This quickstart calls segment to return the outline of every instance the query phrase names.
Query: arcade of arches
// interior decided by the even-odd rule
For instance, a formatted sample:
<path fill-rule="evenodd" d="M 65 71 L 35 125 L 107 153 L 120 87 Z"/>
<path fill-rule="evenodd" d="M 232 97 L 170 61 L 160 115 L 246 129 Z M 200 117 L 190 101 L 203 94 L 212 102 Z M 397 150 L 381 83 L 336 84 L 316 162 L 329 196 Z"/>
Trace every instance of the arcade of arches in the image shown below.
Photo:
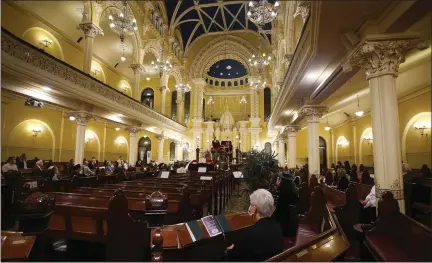
<path fill-rule="evenodd" d="M 320 173 L 320 169 L 338 161 L 374 167 L 376 184 L 383 189 L 400 190 L 401 162 L 408 163 L 411 168 L 418 169 L 424 164 L 431 166 L 431 12 L 421 7 L 425 1 L 396 2 L 385 1 L 281 1 L 277 17 L 262 30 L 243 17 L 236 18 L 235 5 L 222 4 L 228 21 L 205 21 L 197 27 L 181 15 L 188 7 L 175 8 L 176 1 L 127 1 L 128 17 L 136 20 L 136 28 L 122 39 L 110 25 L 109 17 L 123 10 L 123 1 L 2 1 L 2 21 L 1 153 L 2 161 L 25 152 L 27 157 L 62 162 L 75 158 L 75 163 L 82 163 L 83 158 L 115 161 L 120 155 L 132 165 L 138 160 L 164 162 L 196 159 L 196 148 L 203 152 L 209 150 L 213 139 L 228 141 L 242 153 L 255 149 L 276 152 L 280 166 L 294 167 L 308 163 L 310 174 Z M 260 57 L 264 53 L 269 62 L 260 68 L 248 59 Z M 44 103 L 43 107 L 25 106 L 29 98 Z M 210 6 L 217 8 L 217 1 L 209 1 L 209 6 L 199 9 L 202 14 Z M 237 3 L 245 11 L 248 5 Z"/>

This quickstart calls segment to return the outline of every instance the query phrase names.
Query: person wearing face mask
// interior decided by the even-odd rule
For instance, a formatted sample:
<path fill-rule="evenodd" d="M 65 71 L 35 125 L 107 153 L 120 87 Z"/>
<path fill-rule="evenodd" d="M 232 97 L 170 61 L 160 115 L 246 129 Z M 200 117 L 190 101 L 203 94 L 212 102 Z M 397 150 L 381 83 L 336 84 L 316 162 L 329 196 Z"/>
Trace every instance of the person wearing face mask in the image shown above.
<path fill-rule="evenodd" d="M 227 248 L 227 261 L 263 261 L 282 252 L 284 248 L 284 243 L 281 226 L 278 222 L 271 217 L 274 211 L 274 200 L 272 194 L 268 191 L 264 189 L 259 189 L 250 194 L 250 204 L 248 212 L 254 219 L 256 223 L 242 230 L 241 235 L 238 240 Z"/>

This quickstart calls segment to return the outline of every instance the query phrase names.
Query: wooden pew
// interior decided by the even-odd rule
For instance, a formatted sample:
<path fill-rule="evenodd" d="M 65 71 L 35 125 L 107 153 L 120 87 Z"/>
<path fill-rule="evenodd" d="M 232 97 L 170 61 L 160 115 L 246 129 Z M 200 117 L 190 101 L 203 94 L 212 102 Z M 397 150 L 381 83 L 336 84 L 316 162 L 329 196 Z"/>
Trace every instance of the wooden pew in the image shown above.
<path fill-rule="evenodd" d="M 432 262 L 432 250 L 429 248 L 432 243 L 432 230 L 404 215 L 400 213 L 398 203 L 391 192 L 385 192 L 378 204 L 378 218 L 371 229 L 363 228 L 365 236 L 364 243 L 368 250 L 377 261 L 417 261 Z"/>

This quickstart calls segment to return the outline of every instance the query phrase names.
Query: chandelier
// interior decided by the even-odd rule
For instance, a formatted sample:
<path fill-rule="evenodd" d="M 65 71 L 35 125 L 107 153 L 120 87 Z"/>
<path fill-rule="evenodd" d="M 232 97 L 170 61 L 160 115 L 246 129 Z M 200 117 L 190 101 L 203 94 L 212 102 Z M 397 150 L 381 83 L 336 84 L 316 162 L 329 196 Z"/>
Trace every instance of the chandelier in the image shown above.
<path fill-rule="evenodd" d="M 270 64 L 271 59 L 271 55 L 267 56 L 266 55 L 265 53 L 262 53 L 262 56 L 258 55 L 252 55 L 252 56 L 249 60 L 250 65 L 258 69 L 258 72 L 261 72 L 266 66 Z"/>
<path fill-rule="evenodd" d="M 250 84 L 251 89 L 254 90 L 258 91 L 263 90 L 266 86 L 266 81 L 261 82 L 261 80 L 256 80 L 258 81 L 251 81 Z"/>
<path fill-rule="evenodd" d="M 274 5 L 270 3 L 269 4 L 267 0 L 261 0 L 257 1 L 250 1 L 249 4 L 249 10 L 247 13 L 249 20 L 258 25 L 262 26 L 273 21 L 276 18 L 279 7 L 280 6 L 278 1 L 276 1 Z"/>
<path fill-rule="evenodd" d="M 159 73 L 159 74 L 161 78 L 164 72 L 169 72 L 172 68 L 172 66 L 169 62 L 169 60 L 164 61 L 164 48 L 163 41 L 162 39 L 162 44 L 161 57 L 156 60 L 156 62 L 152 61 L 151 63 L 153 68 L 160 72 Z"/>
<path fill-rule="evenodd" d="M 112 30 L 116 33 L 120 35 L 120 38 L 123 43 L 125 35 L 125 34 L 129 35 L 133 35 L 138 29 L 137 22 L 136 24 L 136 20 L 128 15 L 127 0 L 123 1 L 123 11 L 113 17 L 113 15 L 109 15 L 110 24 L 109 25 Z"/>
<path fill-rule="evenodd" d="M 189 84 L 185 84 L 181 83 L 180 84 L 176 84 L 175 87 L 178 92 L 188 92 L 192 89 L 191 88 Z"/>

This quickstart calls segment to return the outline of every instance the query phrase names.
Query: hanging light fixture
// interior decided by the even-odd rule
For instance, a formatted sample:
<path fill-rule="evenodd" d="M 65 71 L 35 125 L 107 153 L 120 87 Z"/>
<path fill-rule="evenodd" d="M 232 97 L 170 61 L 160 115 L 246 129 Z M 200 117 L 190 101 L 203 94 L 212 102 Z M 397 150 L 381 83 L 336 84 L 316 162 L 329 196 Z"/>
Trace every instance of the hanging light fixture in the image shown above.
<path fill-rule="evenodd" d="M 164 61 L 164 39 L 162 39 L 162 47 L 160 59 L 159 57 L 156 62 L 152 61 L 151 63 L 153 67 L 154 68 L 159 71 L 159 74 L 161 78 L 163 74 L 168 72 L 172 69 L 172 65 L 169 62 L 169 60 Z"/>
<path fill-rule="evenodd" d="M 250 1 L 249 4 L 249 10 L 247 13 L 247 15 L 250 21 L 251 21 L 255 24 L 262 26 L 273 21 L 276 17 L 278 13 L 277 13 L 280 6 L 279 2 L 277 0 L 274 5 L 270 3 L 266 0 L 261 0 L 257 1 Z"/>
<path fill-rule="evenodd" d="M 324 129 L 327 131 L 329 131 L 331 128 L 328 123 L 328 117 L 327 119 L 327 123 Z"/>
<path fill-rule="evenodd" d="M 266 66 L 270 64 L 271 60 L 271 56 L 270 55 L 266 55 L 266 53 L 262 53 L 261 48 L 261 40 L 259 35 L 258 37 L 259 45 L 258 49 L 258 53 L 257 55 L 253 54 L 251 58 L 249 59 L 249 63 L 250 65 L 258 70 L 258 73 L 261 73 L 262 71 Z"/>
<path fill-rule="evenodd" d="M 126 56 L 125 58 L 124 51 L 125 50 L 123 47 L 122 57 L 121 55 L 121 60 L 122 62 L 126 61 Z"/>
<path fill-rule="evenodd" d="M 191 88 L 189 84 L 185 84 L 181 83 L 180 84 L 176 84 L 175 87 L 178 92 L 188 92 L 192 89 Z"/>
<path fill-rule="evenodd" d="M 364 111 L 360 109 L 359 104 L 359 97 L 357 94 L 358 107 L 356 113 L 355 111 L 355 115 L 359 117 L 363 116 L 364 112 Z"/>
<path fill-rule="evenodd" d="M 109 15 L 109 19 L 110 23 L 109 25 L 112 30 L 116 33 L 120 35 L 120 38 L 123 43 L 125 36 L 126 35 L 133 35 L 137 30 L 138 32 L 138 27 L 135 19 L 132 14 L 128 14 L 128 8 L 127 1 L 125 0 L 123 2 L 123 9 L 119 14 L 112 16 L 114 15 Z"/>
<path fill-rule="evenodd" d="M 258 81 L 251 81 L 250 84 L 251 89 L 254 90 L 258 91 L 262 90 L 266 87 L 266 83 L 265 79 L 262 83 L 260 79 L 256 80 Z"/>

